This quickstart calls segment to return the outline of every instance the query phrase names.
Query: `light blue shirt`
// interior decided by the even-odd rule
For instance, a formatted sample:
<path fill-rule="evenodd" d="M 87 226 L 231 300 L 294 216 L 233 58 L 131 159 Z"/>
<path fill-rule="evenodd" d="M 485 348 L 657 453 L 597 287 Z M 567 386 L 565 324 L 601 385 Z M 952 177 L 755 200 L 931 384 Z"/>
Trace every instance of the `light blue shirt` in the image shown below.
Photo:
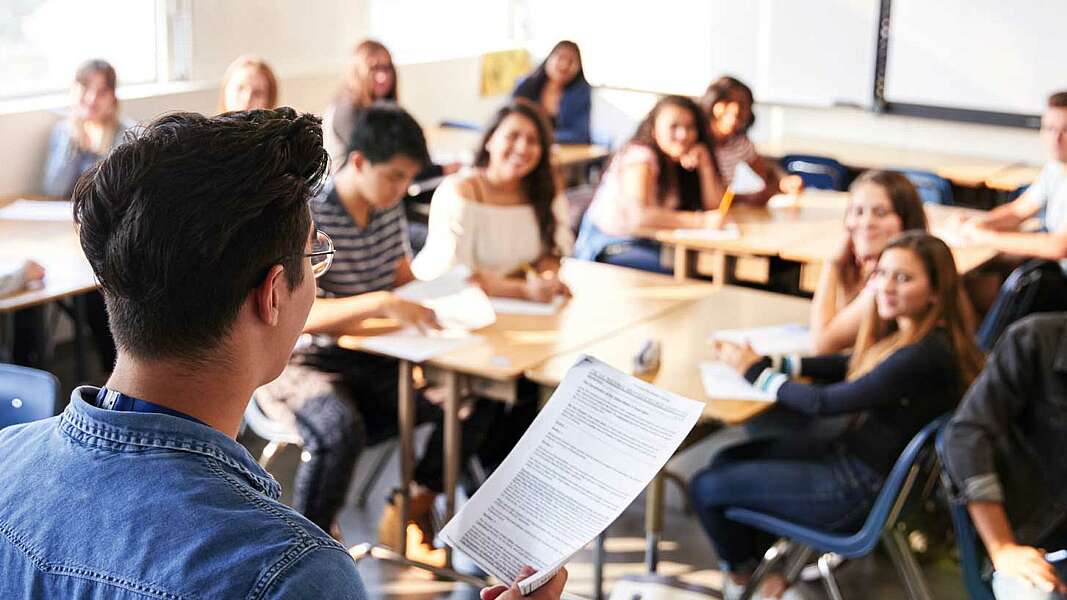
<path fill-rule="evenodd" d="M 98 389 L 86 386 L 74 390 L 69 407 L 57 418 L 0 429 L 0 598 L 167 599 L 367 598 L 354 563 L 343 547 L 305 518 L 279 502 L 280 486 L 237 442 L 215 429 L 179 417 L 163 414 L 104 410 L 93 405 Z"/>
<path fill-rule="evenodd" d="M 47 155 L 42 174 L 41 191 L 44 195 L 69 198 L 78 179 L 82 174 L 105 157 L 80 148 L 75 142 L 73 133 L 69 120 L 63 119 L 56 124 L 49 138 Z M 132 127 L 131 123 L 120 120 L 110 147 L 115 147 L 124 141 L 126 131 Z"/>
<path fill-rule="evenodd" d="M 1067 173 L 1062 163 L 1053 160 L 1046 163 L 1037 178 L 1031 186 L 1029 192 L 1043 210 L 1042 223 L 1044 229 L 1051 233 L 1063 234 L 1067 233 Z M 1060 266 L 1067 273 L 1067 260 L 1060 260 Z"/>

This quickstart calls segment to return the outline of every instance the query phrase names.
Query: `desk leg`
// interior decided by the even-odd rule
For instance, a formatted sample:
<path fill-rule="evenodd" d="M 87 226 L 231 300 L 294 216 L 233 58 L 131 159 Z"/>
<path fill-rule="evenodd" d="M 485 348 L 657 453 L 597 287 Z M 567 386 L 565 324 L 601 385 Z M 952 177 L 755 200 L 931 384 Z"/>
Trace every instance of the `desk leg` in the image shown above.
<path fill-rule="evenodd" d="M 682 244 L 677 244 L 674 248 L 674 278 L 678 281 L 684 281 L 689 278 L 691 270 L 690 250 Z"/>
<path fill-rule="evenodd" d="M 445 523 L 449 521 L 455 513 L 455 496 L 459 475 L 462 449 L 458 411 L 461 400 L 460 393 L 460 375 L 452 371 L 448 371 L 445 376 L 444 439 L 445 462 L 444 467 L 444 490 L 446 497 L 446 506 Z M 451 548 L 446 546 L 446 568 L 451 568 Z"/>
<path fill-rule="evenodd" d="M 664 486 L 664 476 L 662 472 L 657 474 L 646 490 L 646 513 L 645 517 L 646 547 L 645 564 L 648 573 L 656 573 L 658 567 L 659 549 L 658 544 L 662 534 L 663 524 Z"/>
<path fill-rule="evenodd" d="M 728 263 L 728 258 L 723 251 L 717 250 L 710 253 L 711 267 L 711 274 L 713 278 L 713 284 L 717 287 L 723 286 L 727 283 Z"/>
<path fill-rule="evenodd" d="M 412 374 L 412 363 L 402 359 L 399 364 L 398 393 L 398 411 L 399 419 L 398 426 L 400 441 L 400 514 L 401 530 L 399 546 L 396 550 L 400 556 L 406 556 L 406 529 L 410 513 L 410 489 L 414 474 L 414 466 L 415 460 L 414 451 L 415 403 Z"/>

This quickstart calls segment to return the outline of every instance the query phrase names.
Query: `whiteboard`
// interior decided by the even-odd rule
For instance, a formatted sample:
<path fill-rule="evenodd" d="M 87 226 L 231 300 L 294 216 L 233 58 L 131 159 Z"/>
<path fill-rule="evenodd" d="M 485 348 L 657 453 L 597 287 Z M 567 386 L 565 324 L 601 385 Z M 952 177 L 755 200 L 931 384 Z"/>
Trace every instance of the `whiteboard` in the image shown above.
<path fill-rule="evenodd" d="M 1067 88 L 1067 73 L 1059 50 L 1067 21 L 1067 4 L 1056 0 L 1031 0 L 1024 2 L 1006 2 L 1002 0 L 957 0 L 932 2 L 928 0 L 893 0 L 885 82 L 885 99 L 891 102 L 1024 114 L 1041 114 L 1050 92 Z"/>
<path fill-rule="evenodd" d="M 871 105 L 879 0 L 661 0 L 657 2 L 622 0 L 528 0 L 520 4 L 518 18 L 521 34 L 534 55 L 544 56 L 556 41 L 569 38 L 581 46 L 586 77 L 594 85 L 700 96 L 710 81 L 729 73 L 751 85 L 758 101 L 820 106 L 842 104 Z"/>

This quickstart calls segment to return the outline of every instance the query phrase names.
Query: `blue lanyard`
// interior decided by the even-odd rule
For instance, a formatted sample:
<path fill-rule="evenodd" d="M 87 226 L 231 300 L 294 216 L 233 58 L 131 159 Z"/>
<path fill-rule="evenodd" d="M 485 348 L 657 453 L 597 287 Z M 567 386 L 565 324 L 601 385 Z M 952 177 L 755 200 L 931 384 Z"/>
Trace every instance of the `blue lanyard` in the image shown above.
<path fill-rule="evenodd" d="M 102 387 L 96 397 L 96 405 L 101 409 L 134 412 L 164 414 L 181 418 L 206 426 L 202 421 L 186 414 L 172 409 L 127 395 Z"/>

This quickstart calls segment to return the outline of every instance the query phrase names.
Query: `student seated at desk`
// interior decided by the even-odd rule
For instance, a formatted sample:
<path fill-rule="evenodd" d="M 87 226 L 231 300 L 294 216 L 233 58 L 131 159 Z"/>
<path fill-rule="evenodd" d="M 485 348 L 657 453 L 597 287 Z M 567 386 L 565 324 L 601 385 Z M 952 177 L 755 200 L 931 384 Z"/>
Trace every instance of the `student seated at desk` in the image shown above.
<path fill-rule="evenodd" d="M 834 440 L 813 445 L 808 437 L 791 444 L 788 436 L 768 444 L 756 443 L 720 453 L 708 468 L 696 475 L 690 485 L 691 500 L 728 575 L 724 597 L 736 598 L 762 554 L 756 530 L 724 517 L 729 507 L 743 507 L 821 529 L 847 530 L 857 528 L 866 516 L 886 475 L 912 436 L 933 419 L 953 409 L 966 388 L 982 367 L 982 356 L 973 342 L 973 320 L 950 250 L 942 241 L 923 232 L 907 232 L 891 241 L 883 251 L 872 276 L 876 301 L 868 307 L 852 356 L 843 354 L 808 357 L 759 357 L 751 348 L 718 341 L 717 355 L 757 387 L 774 395 L 779 405 L 809 415 L 863 415 Z M 763 587 L 767 597 L 778 597 L 784 580 L 776 578 Z M 791 380 L 796 376 L 811 377 L 819 383 L 807 384 Z"/>
<path fill-rule="evenodd" d="M 555 141 L 561 143 L 590 144 L 591 87 L 584 77 L 580 52 L 576 43 L 569 41 L 560 41 L 553 48 L 546 59 L 529 75 L 520 80 L 512 94 L 513 98 L 524 98 L 538 104 L 555 125 Z"/>
<path fill-rule="evenodd" d="M 347 550 L 302 515 L 278 501 L 282 488 L 235 439 L 251 394 L 282 371 L 315 300 L 315 277 L 328 272 L 330 247 L 320 244 L 306 203 L 321 183 L 327 162 L 318 118 L 286 109 L 208 117 L 187 113 L 169 114 L 147 126 L 139 137 L 119 147 L 75 189 L 74 202 L 83 249 L 104 289 L 122 354 L 105 388 L 78 387 L 61 416 L 0 430 L 0 598 L 210 598 L 360 600 L 369 597 Z M 567 576 L 563 572 L 530 599 L 558 600 Z M 518 600 L 517 588 L 488 590 L 499 600 Z"/>
<path fill-rule="evenodd" d="M 68 117 L 56 124 L 49 139 L 47 156 L 42 176 L 42 194 L 68 199 L 79 176 L 103 158 L 112 147 L 121 143 L 126 131 L 131 125 L 121 120 L 118 115 L 119 102 L 116 97 L 117 76 L 113 67 L 104 60 L 95 59 L 84 62 L 77 68 L 71 93 L 72 103 Z"/>
<path fill-rule="evenodd" d="M 390 290 L 412 280 L 406 221 L 400 201 L 410 181 L 428 159 L 424 137 L 413 117 L 394 105 L 378 104 L 361 111 L 348 142 L 349 156 L 343 167 L 309 203 L 315 225 L 332 239 L 336 249 L 330 272 L 317 280 L 317 296 L 304 329 L 306 340 L 299 346 L 279 379 L 255 393 L 266 413 L 296 428 L 310 458 L 298 465 L 293 506 L 321 528 L 337 535 L 336 517 L 342 508 L 359 454 L 365 446 L 397 435 L 398 364 L 397 360 L 338 347 L 337 336 L 360 333 L 368 319 L 387 317 L 422 329 L 438 327 L 432 309 L 401 299 Z M 429 513 L 434 497 L 443 490 L 443 429 L 437 426 L 416 468 L 412 516 L 422 527 L 426 545 L 432 540 Z M 462 447 L 467 456 L 473 454 L 486 430 L 485 412 L 475 409 L 462 426 Z M 419 390 L 416 397 L 418 422 L 440 421 L 443 413 Z M 405 527 L 398 523 L 383 523 L 382 542 L 396 548 Z M 419 545 L 409 545 L 413 552 L 421 551 Z"/>
<path fill-rule="evenodd" d="M 1020 258 L 1035 259 L 1049 264 L 1040 265 L 1043 278 L 1029 312 L 1067 310 L 1067 90 L 1051 94 L 1041 121 L 1041 136 L 1045 144 L 1049 159 L 1033 184 L 1014 201 L 1000 206 L 983 215 L 970 218 L 961 223 L 960 234 L 977 244 L 988 246 L 1013 257 L 999 263 L 1002 272 L 1019 265 Z M 992 277 L 990 283 L 975 290 L 981 308 L 991 305 L 1002 277 Z M 1023 223 L 1040 214 L 1043 232 L 1019 232 Z M 1040 266 L 1036 264 L 1027 265 L 1028 269 Z M 1052 261 L 1058 262 L 1060 268 L 1056 269 Z"/>
<path fill-rule="evenodd" d="M 377 102 L 398 102 L 398 83 L 396 69 L 389 51 L 385 46 L 375 40 L 365 40 L 354 48 L 342 89 L 327 109 L 324 118 L 324 128 L 327 150 L 332 158 L 332 171 L 339 170 L 346 160 L 346 136 L 357 120 L 360 111 Z M 438 165 L 430 163 L 414 179 L 421 180 L 450 174 L 458 171 L 460 163 Z"/>
<path fill-rule="evenodd" d="M 751 194 L 740 194 L 735 197 L 735 202 L 759 206 L 765 205 L 771 197 L 779 192 L 797 194 L 803 190 L 803 181 L 798 175 L 786 175 L 775 163 L 767 161 L 760 157 L 754 145 L 747 135 L 756 118 L 753 110 L 754 98 L 751 89 L 738 79 L 724 75 L 709 85 L 700 103 L 708 118 L 715 144 L 715 156 L 725 186 L 730 187 L 737 165 L 744 161 L 764 180 L 765 186 L 762 191 Z"/>
<path fill-rule="evenodd" d="M 542 112 L 535 104 L 523 99 L 516 99 L 498 111 L 486 129 L 479 147 L 473 168 L 448 177 L 437 189 L 432 199 L 427 244 L 411 264 L 418 279 L 434 279 L 458 264 L 468 266 L 488 295 L 546 302 L 570 292 L 558 277 L 560 258 L 571 251 L 573 240 L 567 221 L 566 200 L 557 188 L 550 161 L 551 131 Z"/>
<path fill-rule="evenodd" d="M 844 234 L 833 257 L 823 265 L 812 303 L 811 329 L 813 348 L 817 354 L 842 351 L 854 345 L 862 321 L 874 302 L 875 291 L 868 283 L 880 255 L 888 242 L 903 231 L 927 229 L 926 215 L 916 189 L 906 177 L 894 171 L 866 171 L 852 183 L 844 221 Z"/>
<path fill-rule="evenodd" d="M 945 432 L 946 468 L 955 483 L 994 566 L 993 591 L 999 600 L 1063 600 L 1067 595 L 1067 562 L 1047 563 L 1045 553 L 1067 549 L 1067 463 L 1062 445 L 1067 436 L 1067 312 L 1027 316 L 1009 328 L 998 342 L 984 370 L 964 398 Z"/>
<path fill-rule="evenodd" d="M 721 226 L 721 215 L 716 211 L 725 190 L 715 156 L 715 145 L 703 111 L 691 99 L 680 96 L 668 96 L 658 101 L 638 127 L 633 137 L 614 156 L 588 210 L 584 216 L 575 250 L 575 257 L 668 274 L 672 270 L 660 264 L 660 243 L 637 236 L 640 230 L 717 227 Z"/>
<path fill-rule="evenodd" d="M 269 109 L 277 106 L 278 92 L 277 80 L 272 69 L 262 58 L 252 55 L 242 55 L 230 64 L 223 77 L 220 88 L 219 105 L 219 112 L 244 111 L 256 109 Z"/>

